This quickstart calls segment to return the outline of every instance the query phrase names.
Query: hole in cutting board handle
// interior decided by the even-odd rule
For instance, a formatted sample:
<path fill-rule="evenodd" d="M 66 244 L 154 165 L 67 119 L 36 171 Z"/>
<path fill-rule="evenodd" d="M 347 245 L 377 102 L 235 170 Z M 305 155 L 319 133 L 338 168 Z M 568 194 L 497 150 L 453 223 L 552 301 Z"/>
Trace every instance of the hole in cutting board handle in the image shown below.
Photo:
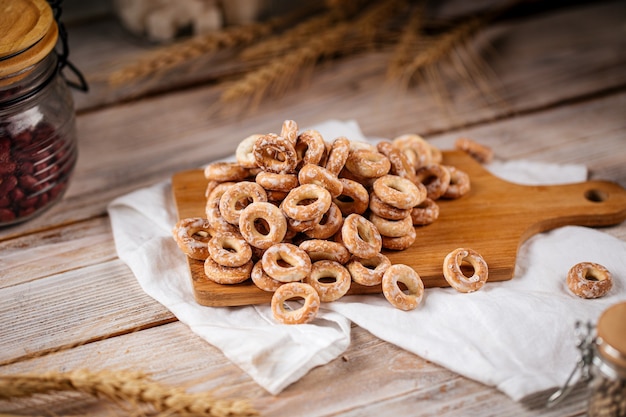
<path fill-rule="evenodd" d="M 586 199 L 592 202 L 604 202 L 608 198 L 607 194 L 603 191 L 598 189 L 592 189 L 585 191 L 584 195 Z"/>

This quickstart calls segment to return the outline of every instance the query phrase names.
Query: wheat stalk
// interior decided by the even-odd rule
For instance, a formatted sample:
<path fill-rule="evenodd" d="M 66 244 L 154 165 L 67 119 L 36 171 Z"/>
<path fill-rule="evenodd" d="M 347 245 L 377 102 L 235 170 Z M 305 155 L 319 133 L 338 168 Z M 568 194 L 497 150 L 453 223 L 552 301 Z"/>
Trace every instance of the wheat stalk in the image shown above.
<path fill-rule="evenodd" d="M 388 66 L 387 77 L 391 79 L 402 76 L 405 65 L 409 62 L 414 51 L 418 46 L 424 21 L 425 4 L 422 1 L 418 6 L 413 9 L 406 25 L 403 29 L 402 33 L 391 58 Z"/>
<path fill-rule="evenodd" d="M 174 68 L 196 58 L 222 50 L 251 44 L 269 35 L 279 28 L 286 25 L 302 15 L 305 11 L 301 10 L 285 16 L 279 16 L 264 22 L 257 22 L 244 25 L 230 27 L 219 31 L 197 36 L 166 46 L 146 55 L 133 64 L 112 73 L 109 78 L 110 84 L 117 85 L 145 78 Z"/>
<path fill-rule="evenodd" d="M 125 371 L 119 371 L 115 372 L 106 370 L 97 372 L 93 372 L 86 370 L 77 370 L 65 373 L 51 372 L 40 374 L 30 374 L 4 375 L 0 376 L 0 399 L 7 400 L 30 397 L 36 394 L 47 394 L 66 391 L 80 392 L 99 398 L 107 399 L 114 402 L 137 407 L 142 405 L 151 407 L 162 416 L 175 416 L 186 417 L 195 416 L 228 417 L 253 416 L 259 415 L 246 400 L 216 400 L 203 393 L 189 394 L 180 389 L 167 387 L 153 381 L 141 372 Z"/>
<path fill-rule="evenodd" d="M 326 58 L 346 49 L 348 35 L 353 34 L 362 39 L 366 38 L 371 40 L 380 28 L 380 24 L 390 17 L 398 6 L 404 3 L 403 0 L 383 0 L 376 3 L 367 9 L 353 21 L 347 20 L 340 20 L 333 26 L 327 27 L 315 36 L 303 41 L 278 59 L 272 60 L 265 65 L 249 73 L 224 91 L 221 96 L 221 103 L 228 103 L 245 98 L 249 98 L 253 107 L 257 105 L 267 93 L 281 94 L 288 85 L 292 84 L 294 79 L 304 68 L 312 66 L 319 60 Z"/>

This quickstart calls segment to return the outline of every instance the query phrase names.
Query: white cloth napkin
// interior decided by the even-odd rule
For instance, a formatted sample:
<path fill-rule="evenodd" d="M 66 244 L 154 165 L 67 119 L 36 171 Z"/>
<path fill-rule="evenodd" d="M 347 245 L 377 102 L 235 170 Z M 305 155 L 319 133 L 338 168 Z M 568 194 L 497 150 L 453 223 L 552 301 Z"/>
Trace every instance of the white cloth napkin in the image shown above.
<path fill-rule="evenodd" d="M 166 307 L 195 333 L 220 350 L 269 392 L 275 395 L 318 365 L 322 365 L 339 356 L 350 345 L 350 321 L 354 322 L 382 339 L 465 376 L 498 388 L 515 400 L 562 384 L 578 359 L 573 324 L 578 320 L 595 322 L 602 311 L 612 304 L 626 299 L 626 243 L 596 230 L 580 227 L 566 227 L 534 236 L 520 248 L 515 276 L 511 281 L 489 283 L 478 292 L 463 295 L 450 288 L 427 288 L 422 304 L 415 310 L 406 313 L 390 306 L 382 295 L 350 296 L 324 305 L 315 321 L 305 325 L 283 325 L 275 323 L 268 305 L 222 308 L 200 306 L 194 300 L 186 260 L 172 238 L 171 229 L 177 220 L 169 182 L 136 191 L 112 201 L 108 207 L 118 256 L 130 267 L 144 291 Z M 582 261 L 600 262 L 613 272 L 615 284 L 609 295 L 601 299 L 585 300 L 572 296 L 565 284 L 565 275 L 571 266 Z M 533 175 L 539 167 L 543 178 L 552 183 L 584 181 L 587 174 L 584 166 L 562 166 L 521 161 L 496 163 L 491 167 L 498 175 L 523 183 L 534 182 Z M 343 135 L 352 140 L 366 141 L 355 122 L 329 121 L 314 127 L 327 139 Z"/>

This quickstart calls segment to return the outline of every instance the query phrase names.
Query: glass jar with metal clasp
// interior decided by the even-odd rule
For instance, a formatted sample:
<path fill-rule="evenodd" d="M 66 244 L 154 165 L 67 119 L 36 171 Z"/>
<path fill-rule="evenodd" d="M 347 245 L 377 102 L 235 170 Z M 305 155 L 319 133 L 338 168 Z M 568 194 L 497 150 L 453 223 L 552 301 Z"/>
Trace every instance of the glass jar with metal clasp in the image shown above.
<path fill-rule="evenodd" d="M 605 310 L 600 317 L 595 327 L 590 323 L 577 323 L 577 332 L 580 339 L 578 346 L 581 353 L 581 358 L 563 386 L 550 397 L 547 404 L 550 408 L 560 402 L 570 392 L 574 385 L 574 376 L 579 373 L 579 379 L 589 387 L 588 406 L 588 417 L 626 417 L 626 301 L 612 306 Z"/>
<path fill-rule="evenodd" d="M 60 200 L 66 190 L 77 159 L 77 144 L 73 98 L 69 90 L 70 84 L 86 92 L 88 86 L 81 74 L 67 61 L 68 51 L 64 27 L 59 21 L 60 11 L 59 1 L 49 3 L 44 0 L 0 0 L 0 227 L 20 223 L 40 214 Z M 68 66 L 78 77 L 80 84 L 69 83 L 63 76 L 62 69 Z M 63 50 L 58 53 L 55 49 L 58 42 Z"/>

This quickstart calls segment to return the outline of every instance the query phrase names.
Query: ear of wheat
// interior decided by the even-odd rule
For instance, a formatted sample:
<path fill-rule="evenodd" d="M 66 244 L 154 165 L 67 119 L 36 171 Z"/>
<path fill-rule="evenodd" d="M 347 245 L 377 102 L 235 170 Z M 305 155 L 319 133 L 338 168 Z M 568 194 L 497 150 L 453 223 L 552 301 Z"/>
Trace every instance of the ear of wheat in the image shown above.
<path fill-rule="evenodd" d="M 214 399 L 206 393 L 187 393 L 181 389 L 168 387 L 153 381 L 141 372 L 127 371 L 111 371 L 107 370 L 96 372 L 84 370 L 78 370 L 65 373 L 53 372 L 37 374 L 0 375 L 0 400 L 10 400 L 29 397 L 39 394 L 50 394 L 64 392 L 76 392 L 111 401 L 122 406 L 149 406 L 160 416 L 188 416 L 227 417 L 254 416 L 258 414 L 246 400 L 224 400 Z"/>

